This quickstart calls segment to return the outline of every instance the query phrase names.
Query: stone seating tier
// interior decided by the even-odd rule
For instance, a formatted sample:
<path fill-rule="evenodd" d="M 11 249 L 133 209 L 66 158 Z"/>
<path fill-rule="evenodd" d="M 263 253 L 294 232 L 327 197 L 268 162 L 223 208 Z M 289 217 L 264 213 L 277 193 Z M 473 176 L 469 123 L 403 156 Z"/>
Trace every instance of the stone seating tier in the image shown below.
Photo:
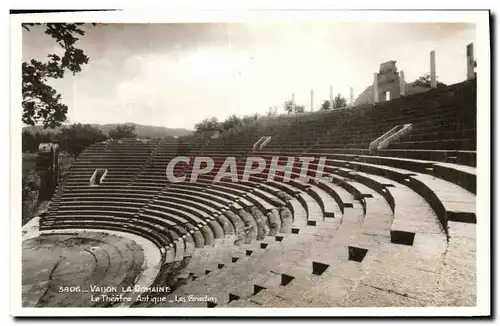
<path fill-rule="evenodd" d="M 297 297 L 306 297 L 309 305 L 362 305 L 374 296 L 390 305 L 447 305 L 468 304 L 474 297 L 473 270 L 460 267 L 474 264 L 475 256 L 469 253 L 474 238 L 476 169 L 459 164 L 475 162 L 475 152 L 460 150 L 475 143 L 475 123 L 472 117 L 472 84 L 466 83 L 373 106 L 294 116 L 255 123 L 254 127 L 216 139 L 183 144 L 181 140 L 152 142 L 148 145 L 135 140 L 114 141 L 89 147 L 76 162 L 68 177 L 57 190 L 48 212 L 40 221 L 41 230 L 88 228 L 115 230 L 137 234 L 153 242 L 162 251 L 163 267 L 155 282 L 174 284 L 174 294 L 214 293 L 219 299 L 217 306 L 236 306 L 243 303 L 270 306 L 298 306 Z M 179 153 L 192 157 L 198 155 L 213 156 L 218 164 L 227 156 L 238 155 L 237 166 L 241 171 L 245 156 L 298 156 L 303 155 L 328 156 L 323 170 L 330 180 L 266 180 L 268 168 L 245 183 L 213 182 L 215 172 L 200 176 L 197 183 L 169 183 L 164 180 L 165 164 Z M 400 148 L 381 150 L 375 155 L 367 150 L 371 135 L 377 137 L 387 130 L 381 116 L 394 124 L 415 121 L 415 132 L 398 143 Z M 108 173 L 103 184 L 93 187 L 88 184 L 92 168 L 100 168 L 102 163 L 108 164 Z M 265 150 L 254 153 L 251 147 L 263 135 L 273 136 Z M 191 164 L 177 167 L 176 173 L 190 175 Z M 402 288 L 394 289 L 392 284 L 405 284 Z M 291 178 L 297 177 L 299 172 L 295 167 Z M 414 144 L 422 149 L 407 149 Z M 397 272 L 387 274 L 395 265 Z M 452 287 L 453 282 L 464 286 Z M 402 294 L 391 295 L 396 290 Z"/>

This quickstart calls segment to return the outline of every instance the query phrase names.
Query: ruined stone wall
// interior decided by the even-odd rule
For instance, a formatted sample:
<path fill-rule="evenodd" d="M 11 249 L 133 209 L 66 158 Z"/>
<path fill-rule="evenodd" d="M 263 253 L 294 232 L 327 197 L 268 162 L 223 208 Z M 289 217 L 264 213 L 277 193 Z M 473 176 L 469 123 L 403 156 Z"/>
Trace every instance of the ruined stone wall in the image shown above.
<path fill-rule="evenodd" d="M 379 95 L 378 97 L 380 102 L 385 101 L 386 97 L 386 92 L 390 91 L 390 99 L 400 98 L 400 87 L 399 76 L 398 71 L 396 65 L 396 61 L 390 61 L 385 63 L 381 64 L 378 77 L 378 85 Z"/>
<path fill-rule="evenodd" d="M 380 65 L 378 80 L 378 96 L 379 102 L 384 102 L 386 99 L 386 92 L 390 91 L 390 99 L 395 99 L 400 97 L 400 77 L 396 65 L 396 61 L 388 61 Z M 373 104 L 373 85 L 369 85 L 354 101 L 354 105 L 359 106 L 357 105 Z M 428 88 L 416 87 L 409 83 L 405 83 L 405 93 L 409 95 L 430 90 Z"/>

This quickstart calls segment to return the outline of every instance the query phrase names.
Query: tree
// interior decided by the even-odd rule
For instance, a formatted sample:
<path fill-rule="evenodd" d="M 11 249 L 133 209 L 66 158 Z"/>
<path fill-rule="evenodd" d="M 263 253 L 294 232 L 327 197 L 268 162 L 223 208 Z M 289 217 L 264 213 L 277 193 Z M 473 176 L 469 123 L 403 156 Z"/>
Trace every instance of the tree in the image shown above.
<path fill-rule="evenodd" d="M 287 112 L 289 114 L 293 113 L 293 101 L 291 100 L 287 100 L 289 101 L 285 101 L 283 105 L 285 112 Z"/>
<path fill-rule="evenodd" d="M 347 105 L 347 101 L 344 97 L 343 98 L 339 92 L 336 97 L 334 99 L 333 103 L 333 107 L 334 109 L 339 108 L 345 107 Z"/>
<path fill-rule="evenodd" d="M 86 148 L 94 143 L 103 141 L 107 139 L 106 135 L 102 133 L 99 129 L 93 127 L 89 124 L 73 124 L 68 127 L 63 127 L 60 132 L 58 136 L 58 142 L 61 150 L 65 151 L 76 156 L 77 156 Z"/>
<path fill-rule="evenodd" d="M 55 54 L 48 54 L 48 61 L 44 62 L 32 59 L 28 62 L 22 62 L 22 94 L 23 98 L 22 103 L 23 110 L 22 123 L 29 125 L 34 125 L 38 123 L 43 123 L 44 128 L 53 128 L 59 126 L 66 120 L 66 116 L 68 109 L 67 105 L 61 103 L 61 95 L 47 83 L 51 79 L 59 79 L 63 78 L 66 71 L 71 71 L 73 75 L 81 71 L 83 65 L 88 63 L 89 57 L 84 54 L 83 50 L 76 48 L 75 44 L 78 40 L 77 35 L 84 35 L 85 33 L 80 27 L 83 23 L 74 23 L 70 24 L 62 23 L 48 23 L 43 25 L 45 28 L 45 33 L 55 39 L 56 43 L 64 49 L 64 55 L 61 57 Z M 43 24 L 23 23 L 22 27 L 29 31 L 32 26 Z"/>
<path fill-rule="evenodd" d="M 134 138 L 138 136 L 135 132 L 135 125 L 123 124 L 122 125 L 118 125 L 115 129 L 109 131 L 109 134 L 110 138 L 114 139 L 129 138 Z"/>
<path fill-rule="evenodd" d="M 295 108 L 295 112 L 297 113 L 301 113 L 305 112 L 305 106 L 303 105 L 296 105 Z"/>
<path fill-rule="evenodd" d="M 35 135 L 28 131 L 24 130 L 22 133 L 22 152 L 35 152 L 37 147 L 36 142 Z"/>
<path fill-rule="evenodd" d="M 427 73 L 417 78 L 412 84 L 414 86 L 424 87 L 427 88 L 431 88 L 431 78 L 429 73 Z M 441 82 L 437 81 L 438 82 L 436 83 L 438 88 L 447 86 L 447 85 Z M 437 76 L 436 79 L 437 80 Z"/>
<path fill-rule="evenodd" d="M 46 143 L 57 142 L 57 136 L 51 132 L 47 132 L 41 133 L 39 132 L 33 133 L 25 129 L 22 133 L 22 152 L 37 152 L 40 143 Z"/>
<path fill-rule="evenodd" d="M 305 106 L 301 105 L 295 105 L 295 111 L 294 113 L 293 106 L 293 101 L 291 100 L 287 100 L 289 101 L 285 101 L 283 105 L 284 107 L 285 112 L 289 113 L 287 114 L 296 113 L 303 113 L 305 110 Z"/>
<path fill-rule="evenodd" d="M 235 127 L 242 125 L 242 120 L 235 115 L 234 114 L 230 116 L 225 120 L 221 123 L 221 127 L 222 131 L 229 130 Z"/>
<path fill-rule="evenodd" d="M 204 131 L 215 131 L 220 130 L 221 126 L 216 117 L 210 117 L 212 118 L 207 118 L 203 120 L 195 125 L 195 129 L 197 133 L 201 133 Z"/>
<path fill-rule="evenodd" d="M 273 118 L 277 116 L 277 112 L 278 110 L 276 106 L 272 107 L 270 107 L 269 106 L 268 111 L 266 116 L 269 118 Z"/>
<path fill-rule="evenodd" d="M 241 119 L 243 127 L 244 126 L 249 126 L 256 122 L 259 118 L 260 117 L 259 114 L 256 113 L 252 115 L 246 115 Z"/>
<path fill-rule="evenodd" d="M 329 110 L 331 108 L 330 103 L 330 101 L 326 100 L 322 103 L 320 110 Z"/>

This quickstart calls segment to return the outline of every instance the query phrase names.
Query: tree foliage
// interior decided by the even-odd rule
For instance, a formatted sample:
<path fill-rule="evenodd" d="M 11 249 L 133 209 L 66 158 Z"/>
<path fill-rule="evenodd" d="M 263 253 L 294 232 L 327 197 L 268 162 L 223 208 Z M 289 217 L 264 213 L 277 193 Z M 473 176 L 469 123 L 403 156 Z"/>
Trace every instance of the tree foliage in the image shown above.
<path fill-rule="evenodd" d="M 37 152 L 40 143 L 58 143 L 61 151 L 64 151 L 77 156 L 87 147 L 94 143 L 106 140 L 108 137 L 98 129 L 88 124 L 74 124 L 60 128 L 58 133 L 46 132 L 39 132 L 33 133 L 26 130 L 22 131 L 22 152 Z"/>
<path fill-rule="evenodd" d="M 44 62 L 32 59 L 28 62 L 22 62 L 22 105 L 23 109 L 22 122 L 28 125 L 34 125 L 41 122 L 45 128 L 53 128 L 61 125 L 66 119 L 68 107 L 61 102 L 61 95 L 51 86 L 47 83 L 51 79 L 60 79 L 64 77 L 66 70 L 75 74 L 81 71 L 83 65 L 88 63 L 89 58 L 82 50 L 75 47 L 75 44 L 78 40 L 78 35 L 84 35 L 85 33 L 81 27 L 82 23 L 49 23 L 43 24 L 45 29 L 45 33 L 55 39 L 56 43 L 64 49 L 64 55 L 61 57 L 56 54 L 48 54 L 48 60 Z M 32 26 L 42 24 L 26 23 L 22 23 L 23 28 L 29 31 Z"/>
<path fill-rule="evenodd" d="M 278 108 L 275 106 L 271 107 L 270 108 L 269 106 L 268 111 L 266 116 L 269 118 L 273 118 L 277 116 L 278 114 Z"/>
<path fill-rule="evenodd" d="M 326 100 L 322 103 L 320 110 L 329 110 L 331 107 L 330 101 Z"/>
<path fill-rule="evenodd" d="M 94 143 L 103 141 L 107 139 L 108 137 L 98 129 L 89 124 L 81 124 L 73 124 L 67 127 L 63 127 L 57 137 L 60 149 L 76 156 L 77 156 L 86 148 Z"/>
<path fill-rule="evenodd" d="M 283 103 L 284 110 L 289 114 L 294 113 L 303 113 L 305 110 L 305 106 L 295 104 L 295 112 L 293 106 L 293 102 L 292 100 L 288 100 Z"/>
<path fill-rule="evenodd" d="M 57 135 L 53 133 L 42 133 L 38 132 L 34 134 L 26 130 L 22 132 L 22 152 L 32 152 L 34 153 L 38 151 L 38 147 L 40 143 L 48 143 L 57 141 Z"/>
<path fill-rule="evenodd" d="M 414 86 L 424 87 L 427 88 L 431 88 L 431 77 L 429 73 L 427 73 L 417 78 L 412 84 Z M 438 88 L 447 86 L 447 85 L 441 82 L 437 81 L 437 83 L 436 83 Z"/>
<path fill-rule="evenodd" d="M 210 117 L 212 118 L 207 118 L 196 124 L 195 127 L 196 132 L 199 133 L 206 131 L 216 131 L 220 129 L 220 125 L 217 118 L 215 117 Z"/>
<path fill-rule="evenodd" d="M 122 125 L 118 125 L 115 129 L 109 131 L 109 134 L 110 138 L 114 139 L 129 138 L 134 138 L 138 136 L 135 132 L 135 125 L 123 124 Z"/>
<path fill-rule="evenodd" d="M 339 92 L 334 99 L 333 103 L 333 107 L 334 109 L 339 108 L 345 107 L 347 105 L 347 101 L 344 97 L 343 98 Z"/>
<path fill-rule="evenodd" d="M 293 113 L 293 102 L 292 100 L 288 100 L 284 102 L 283 105 L 285 112 L 287 112 L 289 114 Z"/>
<path fill-rule="evenodd" d="M 259 119 L 260 115 L 256 113 L 252 115 L 245 115 L 242 119 L 242 123 L 244 126 L 248 126 L 252 124 Z"/>
<path fill-rule="evenodd" d="M 230 130 L 231 129 L 242 125 L 242 119 L 241 119 L 234 114 L 230 116 L 220 124 L 221 130 L 222 131 Z"/>

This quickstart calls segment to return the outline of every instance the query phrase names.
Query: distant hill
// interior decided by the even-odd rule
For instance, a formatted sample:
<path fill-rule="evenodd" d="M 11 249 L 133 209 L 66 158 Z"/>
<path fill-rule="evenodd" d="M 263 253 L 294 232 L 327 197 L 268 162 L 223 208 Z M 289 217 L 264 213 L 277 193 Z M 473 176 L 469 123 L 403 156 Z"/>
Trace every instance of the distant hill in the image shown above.
<path fill-rule="evenodd" d="M 153 137 L 162 138 L 168 136 L 179 137 L 189 135 L 195 131 L 181 128 L 170 128 L 159 126 L 153 126 L 143 125 L 132 123 L 125 123 L 128 125 L 135 125 L 135 131 L 139 137 Z M 43 129 L 43 126 L 35 125 L 37 126 L 29 126 L 23 127 L 23 131 L 27 130 L 33 134 L 39 132 L 45 133 L 50 132 L 55 133 L 59 132 L 60 127 L 52 129 Z M 115 128 L 121 124 L 90 124 L 94 127 L 102 131 L 104 134 L 109 135 L 109 131 Z"/>

